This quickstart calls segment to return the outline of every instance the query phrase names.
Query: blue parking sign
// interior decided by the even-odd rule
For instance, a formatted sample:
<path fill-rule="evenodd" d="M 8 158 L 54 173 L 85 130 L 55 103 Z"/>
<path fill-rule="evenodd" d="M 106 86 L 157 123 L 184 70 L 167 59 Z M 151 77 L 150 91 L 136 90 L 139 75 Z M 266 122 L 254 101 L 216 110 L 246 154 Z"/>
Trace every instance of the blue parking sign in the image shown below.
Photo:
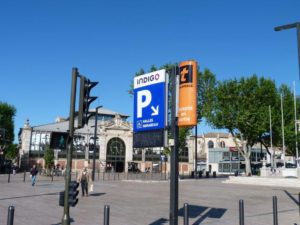
<path fill-rule="evenodd" d="M 160 70 L 154 72 L 135 77 L 134 82 L 134 122 L 133 126 L 134 132 L 162 129 L 165 127 L 165 70 Z"/>

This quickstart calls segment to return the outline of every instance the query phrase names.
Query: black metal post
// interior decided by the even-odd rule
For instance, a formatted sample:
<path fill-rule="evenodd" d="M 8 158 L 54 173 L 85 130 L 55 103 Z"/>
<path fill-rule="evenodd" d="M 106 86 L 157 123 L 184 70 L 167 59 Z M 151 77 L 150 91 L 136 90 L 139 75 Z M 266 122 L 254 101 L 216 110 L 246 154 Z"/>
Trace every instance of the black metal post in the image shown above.
<path fill-rule="evenodd" d="M 14 213 L 15 207 L 13 206 L 9 206 L 8 209 L 7 224 L 8 225 L 13 225 L 14 217 Z"/>
<path fill-rule="evenodd" d="M 194 173 L 194 177 L 197 178 L 198 177 L 197 174 L 197 134 L 198 136 L 197 131 L 197 124 L 195 127 L 195 164 Z"/>
<path fill-rule="evenodd" d="M 26 178 L 26 170 L 24 171 L 23 182 L 25 182 Z"/>
<path fill-rule="evenodd" d="M 184 206 L 184 225 L 188 225 L 189 223 L 189 211 L 188 207 L 189 207 L 187 203 L 185 203 Z"/>
<path fill-rule="evenodd" d="M 298 202 L 299 212 L 299 216 L 300 214 L 300 191 L 298 194 Z"/>
<path fill-rule="evenodd" d="M 300 23 L 298 23 L 296 27 L 297 29 L 297 41 L 298 45 L 297 43 L 298 49 L 298 59 L 299 73 L 299 79 L 300 77 Z"/>
<path fill-rule="evenodd" d="M 243 200 L 239 200 L 239 225 L 244 225 L 244 201 Z"/>
<path fill-rule="evenodd" d="M 97 133 L 97 129 L 98 113 L 98 109 L 102 107 L 103 106 L 98 106 L 97 108 L 96 106 L 95 117 L 95 121 L 94 136 L 94 142 L 93 157 L 93 167 L 92 176 L 92 180 L 95 181 L 95 174 L 96 158 L 96 143 Z M 100 144 L 99 146 L 99 156 L 100 154 Z"/>
<path fill-rule="evenodd" d="M 178 225 L 178 170 L 178 144 L 179 130 L 178 126 L 177 105 L 177 85 L 178 67 L 176 66 L 174 67 L 173 67 L 170 80 L 171 80 L 172 90 L 172 98 L 171 121 L 171 130 L 172 136 L 174 140 L 174 144 L 171 151 L 170 173 L 170 210 L 169 219 L 170 225 Z"/>
<path fill-rule="evenodd" d="M 277 201 L 277 196 L 273 196 L 273 223 L 274 225 L 278 225 L 278 216 Z"/>
<path fill-rule="evenodd" d="M 64 211 L 62 221 L 62 225 L 70 225 L 69 202 L 68 203 L 69 190 L 69 186 L 71 179 L 72 160 L 73 144 L 74 125 L 74 121 L 75 115 L 74 117 L 75 112 L 76 96 L 76 85 L 77 81 L 78 69 L 73 67 L 72 72 L 72 80 L 71 93 L 70 106 L 69 127 L 69 132 L 67 142 L 67 163 L 66 167 L 65 186 L 64 207 Z"/>
<path fill-rule="evenodd" d="M 110 206 L 109 205 L 105 205 L 104 208 L 104 225 L 109 225 L 110 210 Z"/>
<path fill-rule="evenodd" d="M 8 183 L 10 183 L 10 176 L 11 170 L 9 168 L 8 177 Z"/>

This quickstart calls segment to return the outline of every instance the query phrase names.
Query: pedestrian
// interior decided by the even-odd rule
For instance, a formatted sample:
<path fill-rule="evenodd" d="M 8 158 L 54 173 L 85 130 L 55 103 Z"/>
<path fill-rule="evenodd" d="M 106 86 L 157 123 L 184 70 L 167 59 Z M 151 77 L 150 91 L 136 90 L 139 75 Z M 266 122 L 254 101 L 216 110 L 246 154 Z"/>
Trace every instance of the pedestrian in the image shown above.
<path fill-rule="evenodd" d="M 12 168 L 13 171 L 13 175 L 16 175 L 16 165 L 13 165 Z"/>
<path fill-rule="evenodd" d="M 38 171 L 35 164 L 34 164 L 30 171 L 31 178 L 32 182 L 32 186 L 34 186 L 36 181 L 36 177 L 38 173 Z"/>
<path fill-rule="evenodd" d="M 90 187 L 92 184 L 91 174 L 88 168 L 87 167 L 86 165 L 80 172 L 78 176 L 77 181 L 81 183 L 82 192 L 82 196 L 88 196 L 88 192 L 90 188 Z"/>

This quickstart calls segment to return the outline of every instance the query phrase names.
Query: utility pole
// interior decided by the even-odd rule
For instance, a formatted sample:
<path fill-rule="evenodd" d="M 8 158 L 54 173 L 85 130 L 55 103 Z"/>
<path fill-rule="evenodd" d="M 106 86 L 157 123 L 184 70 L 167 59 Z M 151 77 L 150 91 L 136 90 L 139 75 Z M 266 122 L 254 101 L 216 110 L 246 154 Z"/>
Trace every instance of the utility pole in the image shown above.
<path fill-rule="evenodd" d="M 281 111 L 282 127 L 282 139 L 283 145 L 282 143 L 283 149 L 283 153 L 284 167 L 285 169 L 285 136 L 284 127 L 284 123 L 283 108 L 283 96 L 281 93 Z"/>
<path fill-rule="evenodd" d="M 71 97 L 70 103 L 69 124 L 69 132 L 67 142 L 67 159 L 66 172 L 65 183 L 64 204 L 64 211 L 62 221 L 62 225 L 70 225 L 70 221 L 69 202 L 69 187 L 71 179 L 72 159 L 73 145 L 74 125 L 75 103 L 76 105 L 76 86 L 78 73 L 78 69 L 73 67 L 72 72 L 72 76 Z"/>
<path fill-rule="evenodd" d="M 171 121 L 171 129 L 172 137 L 174 140 L 174 145 L 173 145 L 171 150 L 170 175 L 170 210 L 169 219 L 170 225 L 178 225 L 178 144 L 179 146 L 178 139 L 179 135 L 178 118 L 178 110 L 177 106 L 178 100 L 177 102 L 178 96 L 178 87 L 179 83 L 178 78 L 178 67 L 176 66 L 172 68 L 171 76 L 172 94 L 172 98 Z"/>
<path fill-rule="evenodd" d="M 299 156 L 298 149 L 297 132 L 297 114 L 296 99 L 295 81 L 293 82 L 294 90 L 294 115 L 295 125 L 294 123 L 295 127 L 295 142 L 296 158 L 296 163 L 298 169 L 299 166 L 299 164 L 298 160 Z"/>
<path fill-rule="evenodd" d="M 94 142 L 93 157 L 93 165 L 92 176 L 92 180 L 95 181 L 95 173 L 96 157 L 96 145 L 97 133 L 97 129 L 98 113 L 98 109 L 102 107 L 103 106 L 98 106 L 97 108 L 96 106 L 95 113 L 95 121 L 94 136 Z M 100 145 L 99 146 L 99 156 L 100 154 Z M 100 144 L 100 139 L 99 138 L 99 142 Z"/>

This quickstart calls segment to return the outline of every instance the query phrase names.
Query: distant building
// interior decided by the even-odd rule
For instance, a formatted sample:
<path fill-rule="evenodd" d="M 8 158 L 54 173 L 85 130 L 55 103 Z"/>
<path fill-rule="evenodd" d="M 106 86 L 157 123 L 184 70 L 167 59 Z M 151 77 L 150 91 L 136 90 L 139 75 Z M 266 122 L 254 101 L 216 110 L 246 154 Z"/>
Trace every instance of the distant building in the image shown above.
<path fill-rule="evenodd" d="M 97 124 L 96 151 L 96 169 L 102 172 L 107 171 L 120 172 L 137 171 L 170 172 L 169 156 L 164 154 L 164 148 L 132 148 L 133 137 L 132 124 L 126 120 L 129 116 L 103 108 L 98 109 Z M 235 149 L 235 145 L 232 136 L 227 133 L 207 133 L 197 137 L 197 170 L 201 170 L 223 172 L 234 172 L 235 168 L 240 168 L 237 164 L 241 165 L 243 160 Z M 43 125 L 31 126 L 28 119 L 19 132 L 20 152 L 20 163 L 21 167 L 28 168 L 35 163 L 43 167 L 44 163 L 43 157 L 46 146 L 49 146 L 52 135 L 59 132 L 66 133 L 69 128 L 69 123 L 68 118 L 57 117 L 55 122 Z M 92 117 L 89 121 L 88 125 L 80 129 L 75 129 L 73 144 L 74 144 L 72 168 L 74 170 L 81 169 L 87 162 L 91 164 L 93 155 L 94 145 L 95 117 Z M 189 136 L 187 139 L 187 146 L 183 149 L 179 150 L 179 173 L 187 175 L 194 171 L 195 165 L 195 136 Z M 54 150 L 55 164 L 59 164 L 60 168 L 65 168 L 66 164 L 66 149 L 56 147 Z M 261 155 L 257 148 L 252 154 L 251 158 L 258 162 L 265 152 Z M 75 117 L 75 128 L 77 122 Z"/>

